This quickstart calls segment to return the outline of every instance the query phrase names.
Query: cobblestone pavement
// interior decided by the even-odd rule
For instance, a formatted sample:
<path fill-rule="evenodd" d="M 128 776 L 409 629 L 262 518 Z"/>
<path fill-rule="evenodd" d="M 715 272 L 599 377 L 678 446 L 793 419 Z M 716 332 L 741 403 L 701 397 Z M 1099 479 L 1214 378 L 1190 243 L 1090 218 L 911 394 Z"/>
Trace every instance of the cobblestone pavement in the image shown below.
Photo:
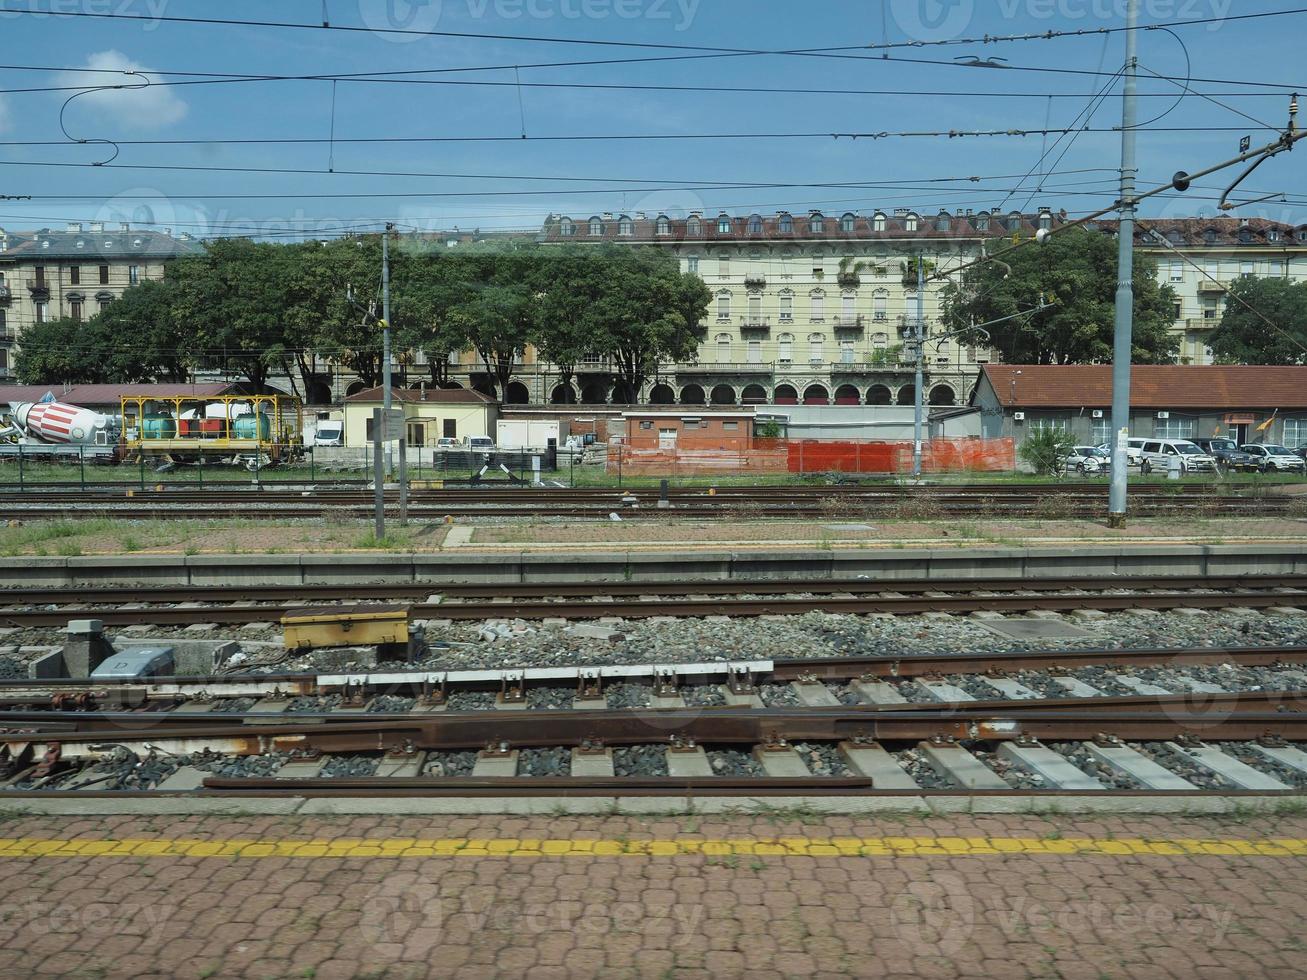
<path fill-rule="evenodd" d="M 889 976 L 1283 978 L 1307 975 L 1307 818 L 985 817 L 798 818 L 779 813 L 729 818 L 414 818 L 196 817 L 12 818 L 0 823 L 0 976 L 211 978 L 622 977 L 676 978 Z"/>

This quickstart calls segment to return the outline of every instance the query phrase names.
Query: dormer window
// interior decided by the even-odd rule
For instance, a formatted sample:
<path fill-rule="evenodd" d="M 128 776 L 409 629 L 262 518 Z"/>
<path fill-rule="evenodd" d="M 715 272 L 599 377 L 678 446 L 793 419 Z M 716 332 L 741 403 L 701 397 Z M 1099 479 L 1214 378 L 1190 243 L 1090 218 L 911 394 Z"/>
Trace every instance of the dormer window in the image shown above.
<path fill-rule="evenodd" d="M 601 237 L 604 233 L 604 225 L 602 220 L 597 217 L 592 217 L 589 222 L 589 235 L 592 237 Z"/>
<path fill-rule="evenodd" d="M 1241 243 L 1251 243 L 1252 239 L 1252 231 L 1248 228 L 1241 228 L 1239 232 L 1239 239 Z"/>
<path fill-rule="evenodd" d="M 905 218 L 905 230 L 908 232 L 914 232 L 918 231 L 919 223 L 918 215 L 910 214 Z"/>
<path fill-rule="evenodd" d="M 729 235 L 732 231 L 732 222 L 729 216 L 724 214 L 719 216 L 718 223 L 718 235 Z"/>
<path fill-rule="evenodd" d="M 951 228 L 950 214 L 942 211 L 936 219 L 935 226 L 937 232 L 948 232 Z"/>
<path fill-rule="evenodd" d="M 695 216 L 691 216 L 687 222 L 687 234 L 694 237 L 702 235 L 702 223 L 699 217 Z"/>
<path fill-rule="evenodd" d="M 1216 230 L 1210 228 L 1205 230 L 1204 235 L 1205 243 L 1211 245 L 1217 242 L 1218 235 Z"/>
<path fill-rule="evenodd" d="M 822 215 L 818 213 L 811 216 L 809 221 L 810 233 L 815 235 L 824 234 L 824 219 Z"/>
<path fill-rule="evenodd" d="M 886 231 L 887 221 L 886 215 L 878 212 L 873 216 L 873 230 L 876 232 L 882 232 Z"/>
<path fill-rule="evenodd" d="M 976 217 L 976 227 L 979 232 L 988 232 L 990 229 L 990 215 L 987 213 L 982 213 Z"/>
<path fill-rule="evenodd" d="M 1052 226 L 1052 214 L 1045 212 L 1040 214 L 1039 219 L 1039 226 L 1041 230 L 1051 230 Z"/>
<path fill-rule="evenodd" d="M 634 232 L 633 221 L 627 216 L 623 215 L 619 220 L 619 235 L 626 237 L 632 236 Z"/>
<path fill-rule="evenodd" d="M 760 215 L 755 214 L 750 217 L 748 225 L 748 233 L 751 235 L 760 235 L 763 231 L 763 223 Z"/>
<path fill-rule="evenodd" d="M 791 215 L 784 213 L 779 216 L 779 230 L 783 233 L 793 233 L 793 219 Z"/>
<path fill-rule="evenodd" d="M 1023 222 L 1023 217 L 1020 211 L 1012 211 L 1009 216 L 1008 232 L 1015 232 L 1021 229 Z"/>
<path fill-rule="evenodd" d="M 560 235 L 563 237 L 571 237 L 575 236 L 576 230 L 576 224 L 569 219 L 565 218 L 560 222 Z"/>
<path fill-rule="evenodd" d="M 669 218 L 665 216 L 659 216 L 656 222 L 656 234 L 660 236 L 670 235 L 671 227 Z"/>
<path fill-rule="evenodd" d="M 854 232 L 855 228 L 855 216 L 851 213 L 846 213 L 841 219 L 841 231 L 850 234 Z"/>
<path fill-rule="evenodd" d="M 1281 237 L 1278 229 L 1272 229 L 1267 232 L 1268 241 L 1273 242 L 1279 242 Z"/>

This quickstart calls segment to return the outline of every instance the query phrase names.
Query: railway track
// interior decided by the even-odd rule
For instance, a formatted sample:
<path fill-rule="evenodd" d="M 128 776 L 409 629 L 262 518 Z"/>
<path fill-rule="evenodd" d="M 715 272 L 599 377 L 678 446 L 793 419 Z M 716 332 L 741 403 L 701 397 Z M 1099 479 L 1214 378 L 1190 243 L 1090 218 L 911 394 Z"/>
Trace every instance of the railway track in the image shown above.
<path fill-rule="evenodd" d="M 413 491 L 408 510 L 413 518 L 533 516 L 552 517 L 605 517 L 615 509 L 627 517 L 832 517 L 855 515 L 899 514 L 906 507 L 920 509 L 924 515 L 959 516 L 1000 514 L 1074 517 L 1099 515 L 1106 503 L 1106 488 L 1082 485 L 933 487 L 908 488 L 888 485 L 872 487 L 824 487 L 685 489 L 668 491 L 667 506 L 659 508 L 657 490 L 491 489 Z M 370 493 L 307 488 L 302 490 L 263 489 L 207 491 L 171 488 L 160 491 L 97 490 L 84 492 L 46 491 L 0 495 L 0 504 L 16 518 L 39 519 L 76 517 L 105 512 L 126 519 L 246 516 L 301 518 L 324 515 L 367 517 L 375 504 Z M 1296 512 L 1296 499 L 1289 495 L 1243 494 L 1182 485 L 1176 488 L 1136 489 L 1131 503 L 1138 514 L 1223 514 L 1273 516 Z M 387 506 L 398 507 L 397 494 L 387 493 Z"/>
<path fill-rule="evenodd" d="M 1307 575 L 1208 577 L 1096 577 L 1036 580 L 1004 579 L 937 581 L 732 581 L 701 583 L 576 583 L 499 586 L 383 585 L 110 589 L 85 592 L 41 589 L 0 591 L 0 625 L 22 628 L 61 626 L 71 619 L 98 619 L 109 625 L 188 625 L 193 623 L 236 624 L 276 621 L 292 609 L 332 600 L 427 598 L 409 606 L 411 618 L 474 621 L 511 617 L 524 620 L 726 616 L 801 615 L 807 613 L 912 615 L 933 612 L 950 613 L 1154 609 L 1276 608 L 1307 601 Z M 159 605 L 169 601 L 185 602 L 182 606 Z"/>
<path fill-rule="evenodd" d="M 0 682 L 0 735 L 5 765 L 0 793 L 8 797 L 201 796 L 503 799 L 510 797 L 831 797 L 968 798 L 1083 795 L 1181 799 L 1300 796 L 1307 787 L 1307 647 L 1013 653 L 976 660 L 953 656 L 760 664 L 680 666 L 669 676 L 652 667 L 642 675 L 658 702 L 618 710 L 604 702 L 541 712 L 524 703 L 529 684 L 557 684 L 557 668 L 508 679 L 509 671 L 442 679 L 402 675 L 163 678 L 150 682 Z M 1121 697 L 1100 690 L 1089 696 L 902 703 L 892 701 L 881 676 L 907 685 L 945 670 L 987 669 L 972 679 L 990 684 L 1040 668 L 1068 673 L 1077 666 L 1166 667 L 1177 674 L 1213 666 L 1237 678 L 1229 690 L 1183 690 Z M 351 690 L 358 695 L 326 711 L 287 712 L 286 688 L 319 695 Z M 492 684 L 497 673 L 501 687 L 494 708 L 457 711 L 455 693 Z M 735 704 L 694 705 L 677 691 L 676 678 L 735 696 Z M 841 703 L 817 677 L 857 678 L 864 694 L 856 704 Z M 395 696 L 397 691 L 417 696 L 404 710 L 369 713 L 354 701 Z M 789 684 L 795 703 L 766 706 L 758 693 L 770 682 Z M 632 667 L 575 673 L 579 695 L 608 673 L 632 679 Z M 256 700 L 234 712 L 220 711 L 204 694 Z M 62 710 L 35 710 L 32 702 L 59 697 Z M 1246 689 L 1275 675 L 1283 687 Z"/>

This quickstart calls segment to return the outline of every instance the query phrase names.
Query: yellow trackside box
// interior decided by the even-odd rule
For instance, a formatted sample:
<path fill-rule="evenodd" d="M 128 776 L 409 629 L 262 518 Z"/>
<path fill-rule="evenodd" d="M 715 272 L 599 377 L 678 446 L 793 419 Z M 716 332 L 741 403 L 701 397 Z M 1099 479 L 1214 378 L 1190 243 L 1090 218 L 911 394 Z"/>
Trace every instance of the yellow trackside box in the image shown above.
<path fill-rule="evenodd" d="M 408 644 L 408 608 L 399 606 L 360 606 L 315 607 L 288 611 L 281 619 L 286 650 L 294 650 L 361 645 Z"/>

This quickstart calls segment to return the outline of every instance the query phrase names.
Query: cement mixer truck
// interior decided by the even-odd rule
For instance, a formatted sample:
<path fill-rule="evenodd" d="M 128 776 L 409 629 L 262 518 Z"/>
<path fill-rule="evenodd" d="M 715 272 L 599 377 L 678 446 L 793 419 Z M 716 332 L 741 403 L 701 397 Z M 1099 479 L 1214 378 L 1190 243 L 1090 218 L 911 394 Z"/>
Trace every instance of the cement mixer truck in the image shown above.
<path fill-rule="evenodd" d="M 10 402 L 7 424 L 0 424 L 0 451 L 6 455 L 43 456 L 113 456 L 120 438 L 118 418 L 104 415 L 82 407 L 50 401 L 31 403 Z"/>

